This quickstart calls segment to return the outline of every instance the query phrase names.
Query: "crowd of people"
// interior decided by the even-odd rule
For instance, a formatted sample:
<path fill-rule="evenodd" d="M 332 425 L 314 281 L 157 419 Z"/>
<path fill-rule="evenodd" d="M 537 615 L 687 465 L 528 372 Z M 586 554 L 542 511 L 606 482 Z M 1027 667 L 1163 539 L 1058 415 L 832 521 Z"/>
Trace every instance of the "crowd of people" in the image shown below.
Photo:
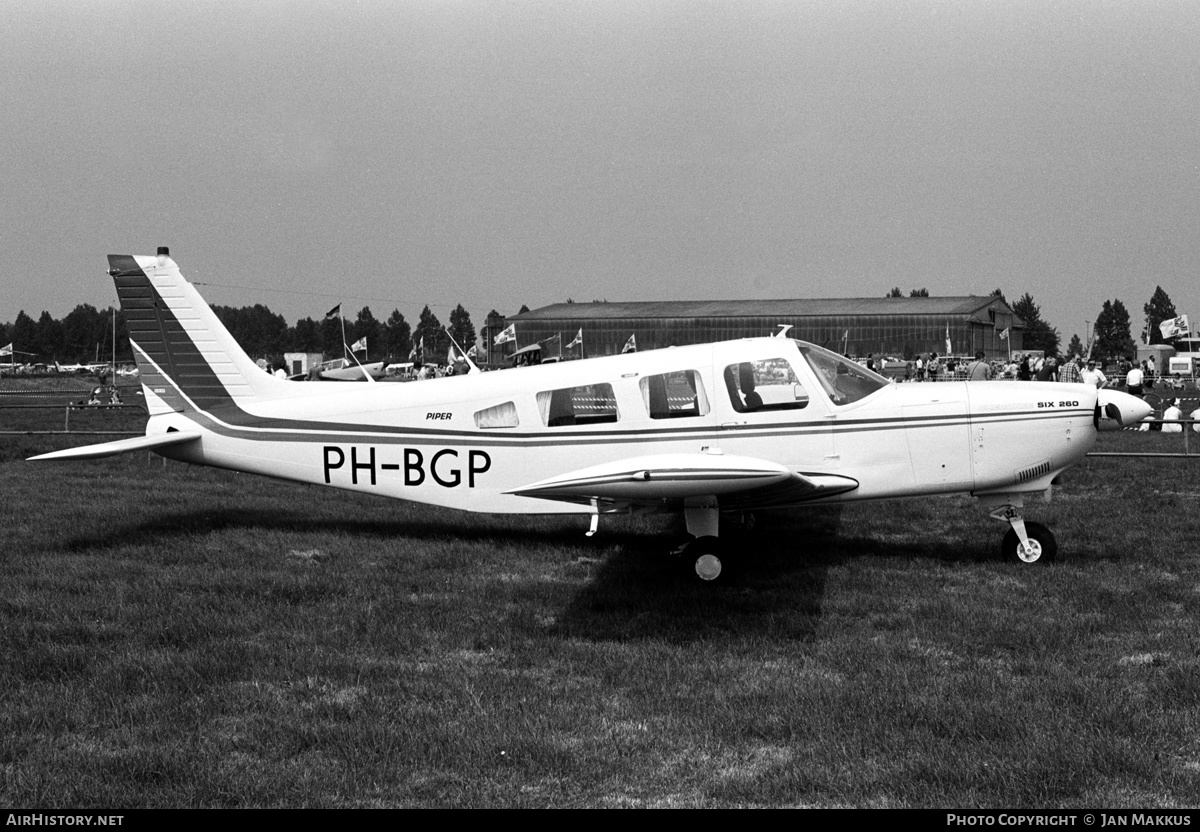
<path fill-rule="evenodd" d="M 941 380 L 980 380 L 1001 379 L 1074 383 L 1088 383 L 1098 388 L 1123 383 L 1133 395 L 1141 395 L 1157 383 L 1181 390 L 1185 382 L 1178 376 L 1168 378 L 1157 374 L 1153 357 L 1139 363 L 1126 358 L 1116 363 L 1116 378 L 1109 379 L 1098 361 L 1077 356 L 1069 357 L 1061 362 L 1055 357 L 1029 354 L 1004 360 L 986 358 L 984 351 L 978 351 L 973 360 L 950 357 L 941 358 L 936 352 L 918 355 L 911 359 L 904 360 L 870 354 L 859 361 L 869 369 L 899 381 L 910 382 L 935 382 Z"/>

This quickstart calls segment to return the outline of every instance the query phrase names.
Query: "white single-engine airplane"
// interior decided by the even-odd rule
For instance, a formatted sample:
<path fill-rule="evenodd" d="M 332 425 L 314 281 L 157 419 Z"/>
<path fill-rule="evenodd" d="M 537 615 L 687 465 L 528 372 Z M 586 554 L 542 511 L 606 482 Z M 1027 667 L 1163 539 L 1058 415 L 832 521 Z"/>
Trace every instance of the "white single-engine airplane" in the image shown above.
<path fill-rule="evenodd" d="M 959 493 L 974 494 L 991 515 L 1011 525 L 1002 545 L 1006 557 L 1028 563 L 1053 560 L 1057 544 L 1048 529 L 1021 516 L 1025 495 L 1050 491 L 1053 478 L 1092 448 L 1097 431 L 1136 423 L 1152 411 L 1139 398 L 1089 385 L 1022 382 L 896 384 L 826 349 L 785 337 L 750 338 L 405 384 L 292 383 L 266 374 L 245 354 L 163 248 L 157 256 L 109 255 L 109 264 L 129 330 L 150 415 L 145 436 L 45 454 L 32 459 L 87 459 L 147 448 L 172 459 L 478 512 L 590 514 L 591 535 L 602 513 L 654 510 L 683 511 L 690 539 L 682 548 L 685 563 L 703 581 L 718 579 L 730 557 L 718 540 L 721 514 L 773 507 Z"/>

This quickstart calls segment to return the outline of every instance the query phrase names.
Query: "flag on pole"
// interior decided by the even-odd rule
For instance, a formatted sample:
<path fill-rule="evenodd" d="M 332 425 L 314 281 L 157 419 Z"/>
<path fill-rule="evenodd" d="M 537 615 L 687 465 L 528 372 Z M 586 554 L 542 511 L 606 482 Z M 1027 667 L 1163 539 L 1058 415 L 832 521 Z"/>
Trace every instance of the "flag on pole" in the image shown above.
<path fill-rule="evenodd" d="M 567 348 L 571 348 L 577 345 L 582 344 L 583 340 L 583 334 L 581 327 L 573 340 L 565 346 Z"/>
<path fill-rule="evenodd" d="M 325 319 L 328 320 L 336 317 L 340 317 L 341 312 L 340 311 L 341 304 L 340 303 L 327 312 Z"/>
<path fill-rule="evenodd" d="M 636 334 L 631 334 L 631 335 L 625 344 L 622 350 L 622 354 L 630 352 L 637 352 L 636 339 Z"/>
<path fill-rule="evenodd" d="M 1008 340 L 1009 336 L 1009 329 L 1010 328 L 1006 327 L 998 333 L 998 338 L 1002 340 Z"/>
<path fill-rule="evenodd" d="M 414 341 L 410 350 L 409 359 L 415 360 L 417 353 L 417 343 Z"/>
<path fill-rule="evenodd" d="M 946 324 L 945 345 L 945 355 L 951 355 L 953 351 L 950 336 L 948 324 Z"/>
<path fill-rule="evenodd" d="M 515 323 L 509 325 L 496 336 L 494 340 L 494 344 L 497 345 L 512 341 L 516 341 L 515 327 Z"/>
<path fill-rule="evenodd" d="M 367 350 L 367 339 L 365 336 L 354 343 L 350 348 L 352 352 L 363 351 Z"/>
<path fill-rule="evenodd" d="M 471 346 L 467 351 L 466 356 L 473 359 L 478 357 L 478 344 Z"/>
<path fill-rule="evenodd" d="M 1163 321 L 1158 325 L 1163 338 L 1173 338 L 1183 334 L 1190 334 L 1190 327 L 1187 315 L 1182 315 L 1175 318 Z"/>
<path fill-rule="evenodd" d="M 453 346 L 448 347 L 447 362 L 450 366 L 454 364 L 456 360 L 455 351 Z"/>
<path fill-rule="evenodd" d="M 9 356 L 13 355 L 14 351 L 12 341 L 9 344 L 2 348 L 0 348 L 0 356 Z"/>

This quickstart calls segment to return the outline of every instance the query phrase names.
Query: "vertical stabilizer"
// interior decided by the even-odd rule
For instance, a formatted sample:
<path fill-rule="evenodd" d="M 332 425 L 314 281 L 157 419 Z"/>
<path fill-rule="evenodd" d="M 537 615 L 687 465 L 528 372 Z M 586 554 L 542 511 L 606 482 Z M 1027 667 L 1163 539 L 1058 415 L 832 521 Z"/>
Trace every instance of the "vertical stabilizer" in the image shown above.
<path fill-rule="evenodd" d="M 201 410 L 206 412 L 277 396 L 286 383 L 263 372 L 242 349 L 196 290 L 185 280 L 164 247 L 157 256 L 109 255 L 109 273 L 113 276 L 141 378 L 150 416 L 175 411 Z"/>

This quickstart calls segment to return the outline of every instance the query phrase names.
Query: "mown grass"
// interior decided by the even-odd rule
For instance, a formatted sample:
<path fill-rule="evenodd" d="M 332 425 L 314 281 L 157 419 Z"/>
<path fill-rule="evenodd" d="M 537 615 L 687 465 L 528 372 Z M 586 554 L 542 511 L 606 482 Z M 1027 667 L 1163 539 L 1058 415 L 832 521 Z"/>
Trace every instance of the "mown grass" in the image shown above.
<path fill-rule="evenodd" d="M 702 587 L 682 578 L 664 554 L 681 530 L 670 518 L 606 518 L 596 539 L 585 539 L 583 520 L 469 515 L 169 463 L 148 454 L 67 464 L 25 464 L 9 447 L 1 462 L 6 520 L 0 525 L 0 804 L 34 808 L 176 806 L 550 806 L 1195 807 L 1200 801 L 1200 666 L 1196 621 L 1200 589 L 1200 471 L 1195 460 L 1090 459 L 1066 475 L 1052 502 L 1028 510 L 1058 534 L 1061 560 L 1051 568 L 1011 566 L 996 559 L 1003 528 L 963 497 L 778 512 L 740 544 L 746 562 L 734 586 Z M 1123 433 L 1102 436 L 1108 449 L 1179 449 L 1180 437 Z M 69 441 L 35 437 L 45 451 Z"/>

